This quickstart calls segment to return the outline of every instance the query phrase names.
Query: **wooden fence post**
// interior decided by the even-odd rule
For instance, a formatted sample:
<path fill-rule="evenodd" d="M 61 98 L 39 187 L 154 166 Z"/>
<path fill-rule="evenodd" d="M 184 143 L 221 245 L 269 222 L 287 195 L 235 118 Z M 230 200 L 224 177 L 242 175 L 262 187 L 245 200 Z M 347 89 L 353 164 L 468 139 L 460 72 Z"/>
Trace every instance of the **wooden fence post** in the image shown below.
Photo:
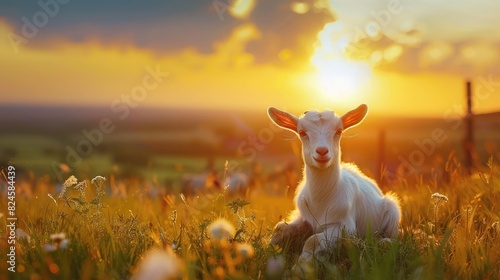
<path fill-rule="evenodd" d="M 465 127 L 464 150 L 464 154 L 465 166 L 468 174 L 472 174 L 473 163 L 474 141 L 473 115 L 472 108 L 472 86 L 470 81 L 466 81 L 466 88 L 467 108 L 467 112 L 465 116 L 465 121 L 466 127 Z"/>
<path fill-rule="evenodd" d="M 380 186 L 384 185 L 386 183 L 382 177 L 384 176 L 383 171 L 385 167 L 385 156 L 386 140 L 385 129 L 381 128 L 379 132 L 378 142 L 377 157 L 376 172 L 377 180 Z"/>

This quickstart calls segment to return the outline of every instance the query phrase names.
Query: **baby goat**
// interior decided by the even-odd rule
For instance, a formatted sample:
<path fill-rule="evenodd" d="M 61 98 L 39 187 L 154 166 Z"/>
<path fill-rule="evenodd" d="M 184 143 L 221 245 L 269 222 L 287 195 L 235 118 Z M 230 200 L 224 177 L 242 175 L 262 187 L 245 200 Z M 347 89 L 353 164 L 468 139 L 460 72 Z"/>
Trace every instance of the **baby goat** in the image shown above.
<path fill-rule="evenodd" d="M 295 197 L 296 209 L 290 222 L 281 222 L 277 224 L 274 235 L 271 239 L 272 244 L 283 244 L 288 240 L 294 243 L 301 239 L 306 240 L 299 258 L 299 264 L 309 263 L 315 253 L 326 249 L 340 237 L 343 230 L 364 237 L 368 230 L 389 238 L 396 238 L 401 214 L 398 199 L 391 194 L 384 195 L 375 182 L 361 173 L 355 165 L 340 163 L 340 139 L 344 131 L 360 123 L 367 114 L 368 107 L 364 104 L 340 117 L 331 111 L 318 112 L 314 111 L 306 112 L 302 117 L 298 118 L 288 113 L 272 107 L 268 108 L 268 115 L 276 125 L 294 132 L 299 136 L 302 143 L 302 153 L 305 164 L 303 182 L 299 185 Z"/>

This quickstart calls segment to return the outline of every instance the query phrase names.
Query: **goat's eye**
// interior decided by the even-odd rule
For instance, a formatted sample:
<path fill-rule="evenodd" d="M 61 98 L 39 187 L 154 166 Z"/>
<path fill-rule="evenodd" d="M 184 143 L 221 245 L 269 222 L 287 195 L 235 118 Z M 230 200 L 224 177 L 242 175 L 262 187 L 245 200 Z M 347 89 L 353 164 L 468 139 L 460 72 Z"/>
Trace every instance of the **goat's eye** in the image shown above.
<path fill-rule="evenodd" d="M 300 131 L 299 132 L 300 137 L 305 137 L 307 135 L 305 131 L 302 130 Z"/>
<path fill-rule="evenodd" d="M 342 129 L 338 129 L 336 132 L 337 137 L 338 136 L 342 134 L 343 130 Z"/>

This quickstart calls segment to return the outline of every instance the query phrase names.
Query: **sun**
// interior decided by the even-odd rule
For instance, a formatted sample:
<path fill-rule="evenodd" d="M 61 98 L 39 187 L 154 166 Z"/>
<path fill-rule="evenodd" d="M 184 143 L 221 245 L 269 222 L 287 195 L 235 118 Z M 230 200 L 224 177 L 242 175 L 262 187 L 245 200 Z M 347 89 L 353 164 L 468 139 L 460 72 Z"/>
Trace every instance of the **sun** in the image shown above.
<path fill-rule="evenodd" d="M 367 63 L 354 61 L 347 61 L 331 59 L 332 60 L 324 60 L 314 63 L 317 72 L 316 74 L 317 84 L 320 92 L 326 97 L 330 99 L 340 101 L 338 100 L 352 101 L 361 98 L 362 90 L 364 86 L 368 81 L 371 76 L 371 68 Z"/>
<path fill-rule="evenodd" d="M 339 101 L 344 103 L 358 101 L 363 97 L 364 88 L 372 75 L 372 70 L 370 65 L 367 61 L 357 60 L 351 60 L 347 57 L 345 52 L 351 41 L 351 39 L 342 32 L 343 28 L 340 23 L 330 23 L 325 25 L 324 29 L 319 32 L 317 37 L 318 41 L 310 61 L 316 70 L 316 85 L 320 93 L 329 100 Z"/>

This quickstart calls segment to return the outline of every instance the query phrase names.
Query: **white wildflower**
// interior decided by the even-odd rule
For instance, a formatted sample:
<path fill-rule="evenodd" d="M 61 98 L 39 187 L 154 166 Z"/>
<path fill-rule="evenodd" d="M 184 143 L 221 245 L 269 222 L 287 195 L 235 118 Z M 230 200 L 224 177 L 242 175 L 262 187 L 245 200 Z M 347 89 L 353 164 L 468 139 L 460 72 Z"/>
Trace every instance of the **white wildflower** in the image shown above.
<path fill-rule="evenodd" d="M 70 187 L 78 183 L 78 182 L 77 178 L 73 175 L 71 175 L 63 184 L 63 186 Z"/>
<path fill-rule="evenodd" d="M 97 185 L 98 185 L 106 181 L 106 178 L 98 175 L 99 176 L 95 176 L 91 181 L 92 184 Z"/>
<path fill-rule="evenodd" d="M 431 198 L 436 202 L 438 201 L 439 202 L 443 201 L 446 202 L 448 201 L 448 197 L 442 194 L 438 193 L 435 193 L 431 195 Z"/>
<path fill-rule="evenodd" d="M 440 205 L 444 202 L 448 202 L 448 197 L 442 194 L 438 193 L 435 193 L 431 195 L 432 201 L 433 199 L 434 209 L 434 223 L 436 227 L 436 232 L 438 229 L 438 213 Z"/>
<path fill-rule="evenodd" d="M 235 233 L 235 229 L 233 225 L 226 220 L 221 218 L 217 220 L 210 224 L 208 228 L 208 232 L 209 236 L 218 240 L 227 239 L 232 238 L 233 237 Z"/>
<path fill-rule="evenodd" d="M 106 180 L 106 178 L 101 176 L 95 176 L 91 181 L 91 183 L 97 187 L 97 196 L 100 197 L 104 196 L 105 194 L 104 190 L 103 189 L 102 185 Z"/>
<path fill-rule="evenodd" d="M 56 243 L 60 242 L 66 238 L 66 237 L 65 233 L 58 233 L 56 234 L 52 234 L 51 233 L 50 238 L 52 242 L 58 242 Z"/>
<path fill-rule="evenodd" d="M 60 199 L 64 197 L 65 194 L 66 196 L 66 190 L 71 187 L 75 184 L 79 182 L 78 181 L 75 176 L 71 175 L 68 179 L 65 180 L 63 184 L 61 189 L 61 193 L 60 193 L 58 198 Z"/>
<path fill-rule="evenodd" d="M 285 266 L 285 262 L 282 256 L 278 256 L 276 257 L 272 257 L 267 260 L 266 269 L 266 274 L 268 277 L 275 278 L 280 278 L 284 271 Z"/>
<path fill-rule="evenodd" d="M 66 193 L 67 189 L 78 183 L 78 181 L 76 177 L 72 175 L 63 183 L 61 192 L 59 196 L 59 199 L 64 197 Z"/>
<path fill-rule="evenodd" d="M 55 251 L 59 249 L 65 249 L 69 246 L 69 241 L 66 237 L 65 233 L 57 233 L 55 234 L 51 234 L 50 236 L 51 244 L 46 244 L 45 243 L 44 248 L 46 252 L 51 252 Z"/>

